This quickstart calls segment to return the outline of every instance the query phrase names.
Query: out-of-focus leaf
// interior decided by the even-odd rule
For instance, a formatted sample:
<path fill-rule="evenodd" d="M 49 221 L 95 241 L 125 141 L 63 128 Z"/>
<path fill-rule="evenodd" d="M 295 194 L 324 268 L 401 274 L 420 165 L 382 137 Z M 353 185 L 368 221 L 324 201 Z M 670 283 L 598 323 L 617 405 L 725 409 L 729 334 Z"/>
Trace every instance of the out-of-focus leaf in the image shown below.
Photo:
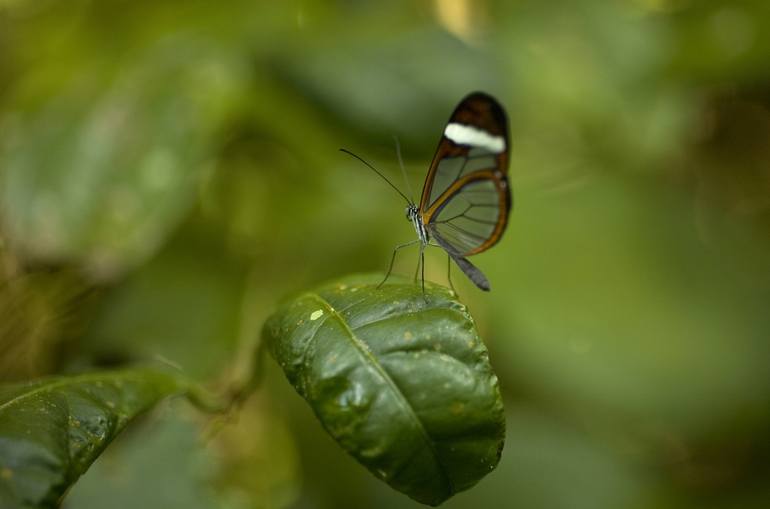
<path fill-rule="evenodd" d="M 264 333 L 273 355 L 297 391 L 306 399 L 327 430 L 346 450 L 378 477 L 421 503 L 437 505 L 458 492 L 469 488 L 497 466 L 504 442 L 505 422 L 497 379 L 489 363 L 487 351 L 466 308 L 441 286 L 427 285 L 424 297 L 419 286 L 401 281 L 376 288 L 379 276 L 349 277 L 300 295 L 286 304 L 267 321 Z"/>
<path fill-rule="evenodd" d="M 35 104 L 25 104 L 5 116 L 3 144 L 0 148 L 0 209 L 9 244 L 29 258 L 50 261 L 72 260 L 104 278 L 140 261 L 153 252 L 192 204 L 197 184 L 211 157 L 212 141 L 238 85 L 238 72 L 214 50 L 198 51 L 194 45 L 172 41 L 156 47 L 150 57 L 125 64 L 114 76 L 96 65 L 59 86 L 56 94 Z M 21 82 L 19 94 L 35 85 Z"/>
<path fill-rule="evenodd" d="M 440 29 L 423 30 L 402 33 L 397 36 L 374 40 L 364 45 L 339 37 L 330 45 L 310 48 L 304 52 L 288 55 L 281 64 L 281 72 L 322 106 L 334 112 L 350 129 L 351 133 L 368 135 L 386 145 L 393 133 L 398 133 L 408 151 L 419 144 L 427 150 L 434 149 L 442 127 L 457 100 L 471 90 L 478 89 L 493 91 L 500 90 L 502 80 L 494 61 L 489 54 L 476 51 Z M 430 64 L 441 60 L 451 52 L 453 65 L 435 66 Z M 361 69 L 356 74 L 348 73 L 348 69 Z M 366 65 L 372 61 L 380 62 L 375 66 Z M 408 51 L 410 58 L 402 58 Z M 428 158 L 431 154 L 424 154 L 421 158 Z"/>
<path fill-rule="evenodd" d="M 136 369 L 109 373 L 98 373 L 45 379 L 28 383 L 0 386 L 0 507 L 46 508 L 55 506 L 66 491 L 88 468 L 104 449 L 124 428 L 130 420 L 151 407 L 164 397 L 190 391 L 190 386 L 179 377 L 151 369 Z"/>

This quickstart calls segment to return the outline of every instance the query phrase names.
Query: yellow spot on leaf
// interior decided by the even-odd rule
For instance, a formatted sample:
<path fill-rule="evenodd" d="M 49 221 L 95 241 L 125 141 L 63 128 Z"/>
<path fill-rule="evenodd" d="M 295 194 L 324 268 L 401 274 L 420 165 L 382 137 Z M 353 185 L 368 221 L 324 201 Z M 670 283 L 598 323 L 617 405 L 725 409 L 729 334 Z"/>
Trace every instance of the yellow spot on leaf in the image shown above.
<path fill-rule="evenodd" d="M 4 480 L 8 480 L 12 478 L 13 476 L 13 472 L 10 468 L 6 467 L 3 467 L 0 471 L 0 477 Z"/>
<path fill-rule="evenodd" d="M 403 336 L 405 341 L 410 341 L 413 339 L 413 335 L 410 331 L 406 331 Z"/>
<path fill-rule="evenodd" d="M 317 320 L 319 318 L 324 314 L 323 310 L 319 310 L 321 309 L 314 311 L 310 316 L 310 320 L 313 321 Z"/>
<path fill-rule="evenodd" d="M 451 405 L 450 410 L 450 412 L 454 415 L 459 415 L 463 413 L 464 411 L 464 404 L 461 402 L 455 402 Z"/>

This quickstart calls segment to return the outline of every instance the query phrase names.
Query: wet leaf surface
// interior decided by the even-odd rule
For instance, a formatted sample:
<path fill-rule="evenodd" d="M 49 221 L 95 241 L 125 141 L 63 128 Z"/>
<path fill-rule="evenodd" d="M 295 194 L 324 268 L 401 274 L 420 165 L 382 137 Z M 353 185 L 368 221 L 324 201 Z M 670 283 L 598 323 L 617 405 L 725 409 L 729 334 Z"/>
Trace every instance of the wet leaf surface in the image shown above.
<path fill-rule="evenodd" d="M 418 501 L 435 506 L 460 491 L 470 488 L 497 466 L 503 446 L 505 423 L 497 379 L 491 368 L 486 349 L 466 308 L 444 287 L 427 284 L 424 297 L 419 286 L 394 278 L 380 289 L 375 288 L 380 276 L 352 276 L 303 294 L 284 304 L 266 323 L 264 334 L 272 353 L 295 389 L 306 399 L 328 432 L 353 456 L 379 478 Z"/>

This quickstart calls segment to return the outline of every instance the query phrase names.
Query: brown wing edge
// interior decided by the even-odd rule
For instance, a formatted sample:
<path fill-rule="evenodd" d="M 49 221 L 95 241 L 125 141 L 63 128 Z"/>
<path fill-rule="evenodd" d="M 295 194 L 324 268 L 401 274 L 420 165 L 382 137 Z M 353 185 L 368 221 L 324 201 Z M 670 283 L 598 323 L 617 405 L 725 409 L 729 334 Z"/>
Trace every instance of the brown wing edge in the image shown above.
<path fill-rule="evenodd" d="M 469 94 L 461 100 L 451 115 L 447 123 L 457 122 L 458 123 L 475 125 L 495 135 L 502 135 L 506 143 L 506 150 L 497 155 L 497 166 L 504 174 L 508 171 L 510 143 L 508 128 L 508 120 L 504 109 L 495 98 L 484 92 L 477 91 Z M 443 135 L 443 130 L 442 135 L 425 179 L 421 196 L 419 207 L 423 212 L 427 207 L 439 162 L 446 157 L 453 157 L 467 154 L 469 147 L 457 145 Z"/>
<path fill-rule="evenodd" d="M 482 252 L 490 248 L 499 242 L 507 226 L 510 213 L 513 203 L 512 196 L 508 180 L 506 174 L 497 175 L 496 173 L 494 180 L 500 198 L 502 210 L 499 215 L 498 221 L 492 234 L 485 243 L 465 255 L 468 256 Z"/>

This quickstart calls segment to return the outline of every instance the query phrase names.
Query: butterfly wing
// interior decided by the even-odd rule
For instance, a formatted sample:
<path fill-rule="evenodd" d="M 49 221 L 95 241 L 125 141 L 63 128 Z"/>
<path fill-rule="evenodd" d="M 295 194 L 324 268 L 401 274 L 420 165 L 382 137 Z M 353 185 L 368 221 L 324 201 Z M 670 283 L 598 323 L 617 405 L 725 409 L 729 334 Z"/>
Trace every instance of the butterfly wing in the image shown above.
<path fill-rule="evenodd" d="M 506 227 L 512 201 L 507 176 L 509 152 L 508 124 L 504 110 L 495 99 L 485 93 L 475 92 L 463 99 L 450 117 L 427 175 L 420 202 L 420 213 L 423 222 L 430 234 L 453 258 L 470 279 L 482 289 L 489 290 L 487 279 L 465 257 L 485 251 L 499 241 Z"/>
<path fill-rule="evenodd" d="M 487 279 L 479 269 L 464 257 L 458 253 L 456 251 L 452 246 L 439 235 L 434 235 L 434 238 L 439 244 L 449 255 L 472 282 L 479 288 L 485 291 L 490 291 L 490 285 Z"/>

